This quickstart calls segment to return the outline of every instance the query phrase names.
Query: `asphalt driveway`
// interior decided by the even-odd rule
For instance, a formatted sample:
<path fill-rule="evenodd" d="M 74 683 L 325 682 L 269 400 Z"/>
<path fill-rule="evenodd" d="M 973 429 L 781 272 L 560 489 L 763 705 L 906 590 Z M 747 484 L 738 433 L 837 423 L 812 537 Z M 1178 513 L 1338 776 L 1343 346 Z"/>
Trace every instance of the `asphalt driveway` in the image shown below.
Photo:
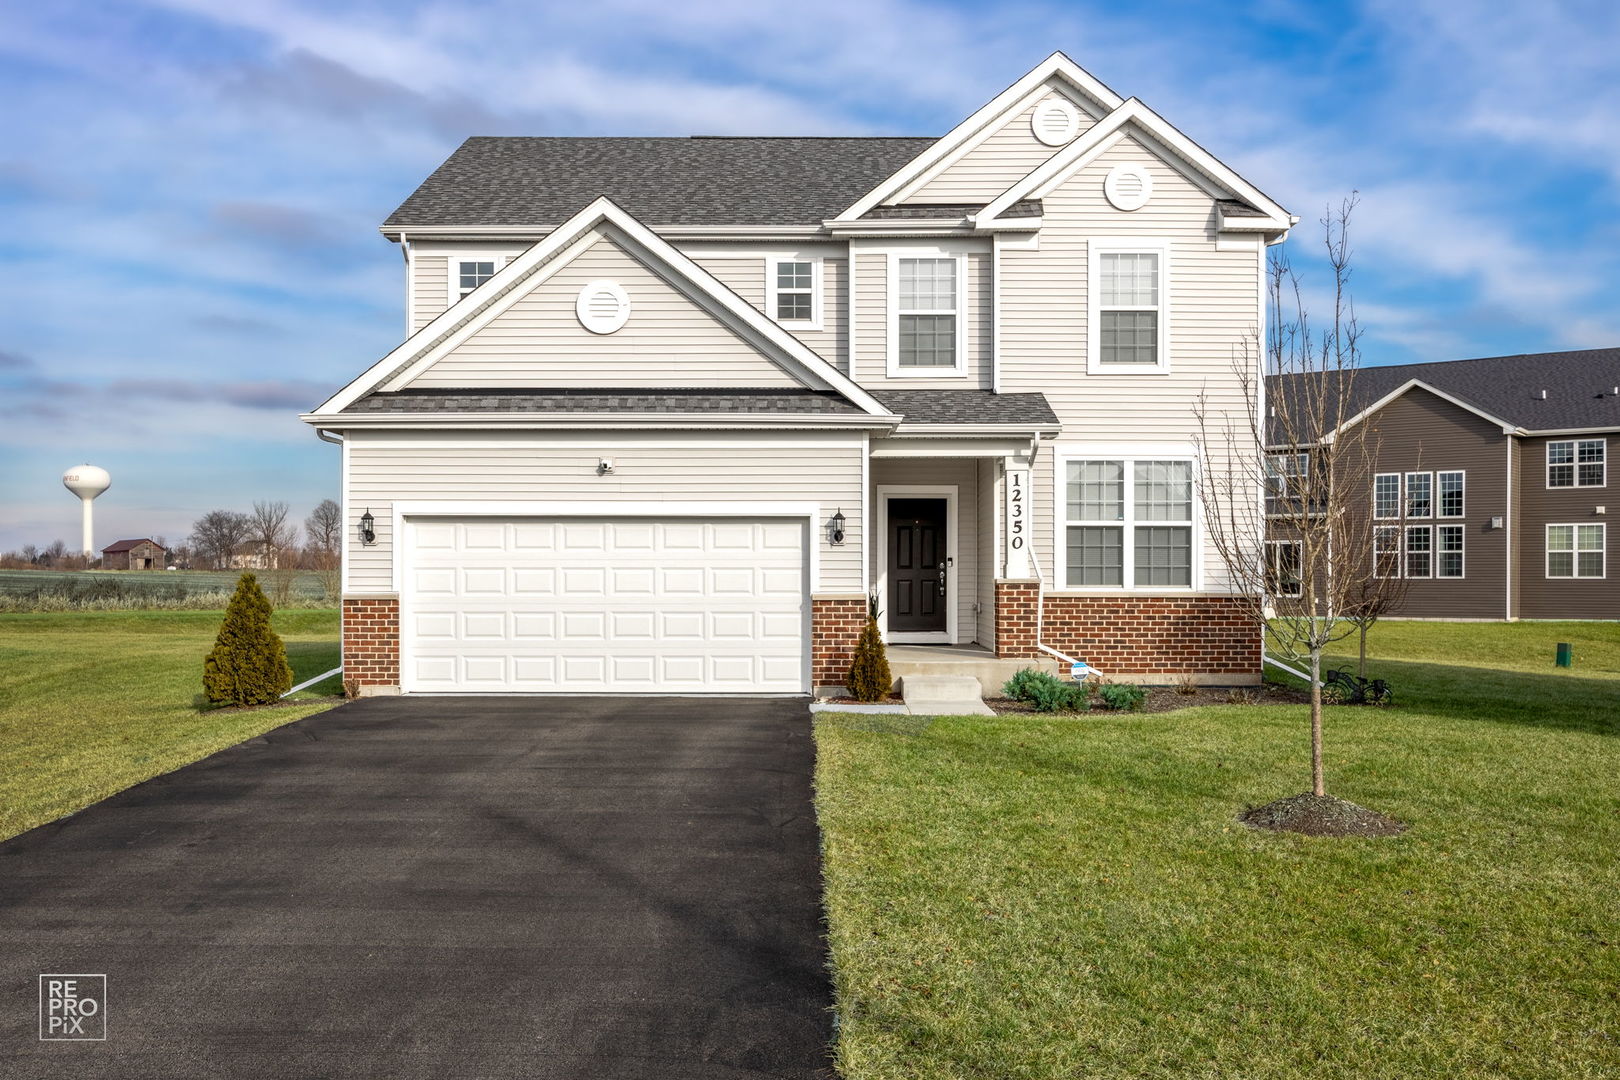
<path fill-rule="evenodd" d="M 0 845 L 0 1055 L 8 1075 L 35 1077 L 622 1077 L 829 1077 L 830 999 L 820 918 L 818 840 L 811 801 L 812 744 L 804 702 L 778 699 L 373 698 L 295 723 Z M 37 977 L 43 973 L 107 973 L 106 1042 L 38 1042 Z"/>

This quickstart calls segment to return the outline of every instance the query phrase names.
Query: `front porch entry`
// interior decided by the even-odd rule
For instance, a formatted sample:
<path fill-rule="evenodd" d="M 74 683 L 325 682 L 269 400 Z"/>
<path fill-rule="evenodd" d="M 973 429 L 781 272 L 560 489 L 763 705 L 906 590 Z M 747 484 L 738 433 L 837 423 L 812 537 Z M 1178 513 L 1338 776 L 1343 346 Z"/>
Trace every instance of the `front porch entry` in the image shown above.
<path fill-rule="evenodd" d="M 878 513 L 881 558 L 885 585 L 879 604 L 886 614 L 887 640 L 896 643 L 950 643 L 958 640 L 952 584 L 957 557 L 956 486 L 923 489 L 880 487 Z"/>

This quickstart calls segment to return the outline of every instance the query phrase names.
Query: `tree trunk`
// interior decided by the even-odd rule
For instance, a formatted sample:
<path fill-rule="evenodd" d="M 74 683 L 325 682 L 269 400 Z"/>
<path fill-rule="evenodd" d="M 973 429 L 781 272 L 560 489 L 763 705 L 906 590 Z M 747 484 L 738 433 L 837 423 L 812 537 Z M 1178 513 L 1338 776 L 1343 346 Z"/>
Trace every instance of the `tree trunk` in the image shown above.
<path fill-rule="evenodd" d="M 1310 655 L 1311 695 L 1310 706 L 1311 736 L 1311 762 L 1313 793 L 1318 796 L 1325 796 L 1325 786 L 1322 745 L 1322 686 L 1320 681 L 1321 659 L 1321 648 L 1312 648 Z"/>
<path fill-rule="evenodd" d="M 1365 621 L 1359 624 L 1359 654 L 1358 675 L 1362 680 L 1366 678 L 1367 642 L 1368 625 Z"/>

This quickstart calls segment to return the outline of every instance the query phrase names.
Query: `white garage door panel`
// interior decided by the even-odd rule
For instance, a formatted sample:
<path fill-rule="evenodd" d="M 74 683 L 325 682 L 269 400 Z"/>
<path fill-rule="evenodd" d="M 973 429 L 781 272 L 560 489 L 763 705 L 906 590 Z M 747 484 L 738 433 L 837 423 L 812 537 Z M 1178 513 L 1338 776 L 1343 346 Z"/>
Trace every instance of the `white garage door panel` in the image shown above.
<path fill-rule="evenodd" d="M 806 691 L 807 606 L 806 523 L 792 520 L 431 520 L 407 521 L 403 689 L 420 692 L 688 692 L 797 693 Z"/>

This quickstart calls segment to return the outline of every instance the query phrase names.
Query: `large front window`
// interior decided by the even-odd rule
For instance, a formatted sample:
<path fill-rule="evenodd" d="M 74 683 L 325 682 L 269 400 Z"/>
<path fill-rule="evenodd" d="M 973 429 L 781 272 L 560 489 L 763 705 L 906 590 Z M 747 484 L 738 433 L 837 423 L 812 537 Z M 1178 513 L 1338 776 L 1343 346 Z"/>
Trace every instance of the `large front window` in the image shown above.
<path fill-rule="evenodd" d="M 1177 459 L 1096 459 L 1069 460 L 1065 466 L 1065 582 L 1067 587 L 1184 588 L 1193 585 L 1194 513 L 1192 461 Z"/>
<path fill-rule="evenodd" d="M 897 263 L 897 363 L 900 368 L 923 371 L 955 370 L 958 366 L 958 331 L 960 287 L 957 258 L 947 256 L 920 258 L 901 257 Z"/>
<path fill-rule="evenodd" d="M 1605 526 L 1601 524 L 1556 524 L 1546 526 L 1546 577 L 1551 578 L 1605 578 Z"/>
<path fill-rule="evenodd" d="M 1606 486 L 1606 439 L 1556 441 L 1547 443 L 1547 484 L 1548 488 Z"/>

